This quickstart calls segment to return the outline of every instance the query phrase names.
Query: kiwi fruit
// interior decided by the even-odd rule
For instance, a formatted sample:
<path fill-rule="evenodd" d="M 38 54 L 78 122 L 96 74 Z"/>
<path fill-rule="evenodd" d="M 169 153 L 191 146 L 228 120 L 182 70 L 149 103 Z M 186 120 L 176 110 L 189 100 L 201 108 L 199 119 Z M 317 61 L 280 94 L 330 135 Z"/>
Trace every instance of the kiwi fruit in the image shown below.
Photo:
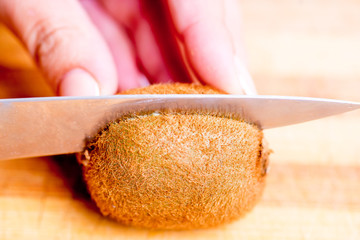
<path fill-rule="evenodd" d="M 83 169 L 83 175 L 92 198 L 96 203 L 102 214 L 116 220 L 125 225 L 155 229 L 184 229 L 207 228 L 230 222 L 237 219 L 253 208 L 261 196 L 264 186 L 269 152 L 263 143 L 263 133 L 256 125 L 240 120 L 214 114 L 175 112 L 158 112 L 138 116 L 124 117 L 108 124 L 89 144 L 79 159 Z M 129 90 L 122 94 L 217 94 L 222 93 L 205 85 L 179 84 L 153 85 L 145 88 Z"/>

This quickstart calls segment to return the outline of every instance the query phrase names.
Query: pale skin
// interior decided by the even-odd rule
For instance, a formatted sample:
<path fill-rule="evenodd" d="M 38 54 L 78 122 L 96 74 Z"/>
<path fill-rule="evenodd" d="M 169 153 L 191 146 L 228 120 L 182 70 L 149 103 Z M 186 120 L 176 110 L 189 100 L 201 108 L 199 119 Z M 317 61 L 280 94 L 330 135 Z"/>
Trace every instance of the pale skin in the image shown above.
<path fill-rule="evenodd" d="M 181 81 L 189 82 L 197 80 L 229 93 L 236 94 L 255 94 L 255 89 L 243 63 L 244 58 L 240 23 L 241 17 L 237 0 L 86 0 L 25 0 L 0 0 L 0 21 L 6 24 L 23 43 L 50 85 L 58 95 L 67 96 L 98 95 L 111 95 L 127 89 L 145 86 L 153 83 Z M 183 52 L 177 51 L 175 46 L 182 46 Z M 166 17 L 158 20 L 159 16 Z"/>

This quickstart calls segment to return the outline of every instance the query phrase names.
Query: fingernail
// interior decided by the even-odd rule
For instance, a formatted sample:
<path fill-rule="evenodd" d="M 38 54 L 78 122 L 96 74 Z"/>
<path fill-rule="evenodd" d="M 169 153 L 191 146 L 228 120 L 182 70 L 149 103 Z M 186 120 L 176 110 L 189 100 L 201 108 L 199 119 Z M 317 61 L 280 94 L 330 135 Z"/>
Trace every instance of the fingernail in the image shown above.
<path fill-rule="evenodd" d="M 63 96 L 98 96 L 100 95 L 100 91 L 99 86 L 96 80 L 89 73 L 82 69 L 78 68 L 77 68 L 70 71 L 64 75 L 60 82 L 60 84 L 58 90 L 58 95 Z"/>
<path fill-rule="evenodd" d="M 234 63 L 238 80 L 244 93 L 248 95 L 256 95 L 257 93 L 256 88 L 252 79 L 252 78 L 242 62 L 241 62 L 239 57 L 235 55 L 234 59 Z"/>

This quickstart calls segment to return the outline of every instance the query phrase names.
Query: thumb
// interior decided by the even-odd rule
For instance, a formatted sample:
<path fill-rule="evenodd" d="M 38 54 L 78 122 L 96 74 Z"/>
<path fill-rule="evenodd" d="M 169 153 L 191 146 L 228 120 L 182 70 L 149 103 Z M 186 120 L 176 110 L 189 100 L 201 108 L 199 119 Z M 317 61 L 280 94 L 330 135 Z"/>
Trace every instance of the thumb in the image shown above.
<path fill-rule="evenodd" d="M 116 69 L 110 52 L 105 42 L 82 8 L 78 1 L 74 0 L 51 1 L 45 0 L 29 0 L 25 1 L 17 0 L 0 0 L 0 18 L 20 39 L 28 50 L 49 83 L 54 90 L 58 95 L 87 95 L 114 94 L 117 89 L 117 82 Z"/>

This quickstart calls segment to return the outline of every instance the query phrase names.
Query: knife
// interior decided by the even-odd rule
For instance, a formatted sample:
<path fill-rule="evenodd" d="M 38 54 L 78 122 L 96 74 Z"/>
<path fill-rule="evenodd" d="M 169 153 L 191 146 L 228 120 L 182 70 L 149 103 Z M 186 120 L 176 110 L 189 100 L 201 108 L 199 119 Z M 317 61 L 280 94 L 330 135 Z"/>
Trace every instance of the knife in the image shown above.
<path fill-rule="evenodd" d="M 109 121 L 113 121 L 127 114 L 139 114 L 160 111 L 184 111 L 209 112 L 239 118 L 257 125 L 262 129 L 273 128 L 317 119 L 354 110 L 360 108 L 360 103 L 355 102 L 316 98 L 273 96 L 258 95 L 254 96 L 238 95 L 120 95 L 101 97 L 54 97 L 7 99 L 0 99 L 0 160 L 29 157 L 74 153 L 82 151 L 88 140 L 97 134 Z"/>

